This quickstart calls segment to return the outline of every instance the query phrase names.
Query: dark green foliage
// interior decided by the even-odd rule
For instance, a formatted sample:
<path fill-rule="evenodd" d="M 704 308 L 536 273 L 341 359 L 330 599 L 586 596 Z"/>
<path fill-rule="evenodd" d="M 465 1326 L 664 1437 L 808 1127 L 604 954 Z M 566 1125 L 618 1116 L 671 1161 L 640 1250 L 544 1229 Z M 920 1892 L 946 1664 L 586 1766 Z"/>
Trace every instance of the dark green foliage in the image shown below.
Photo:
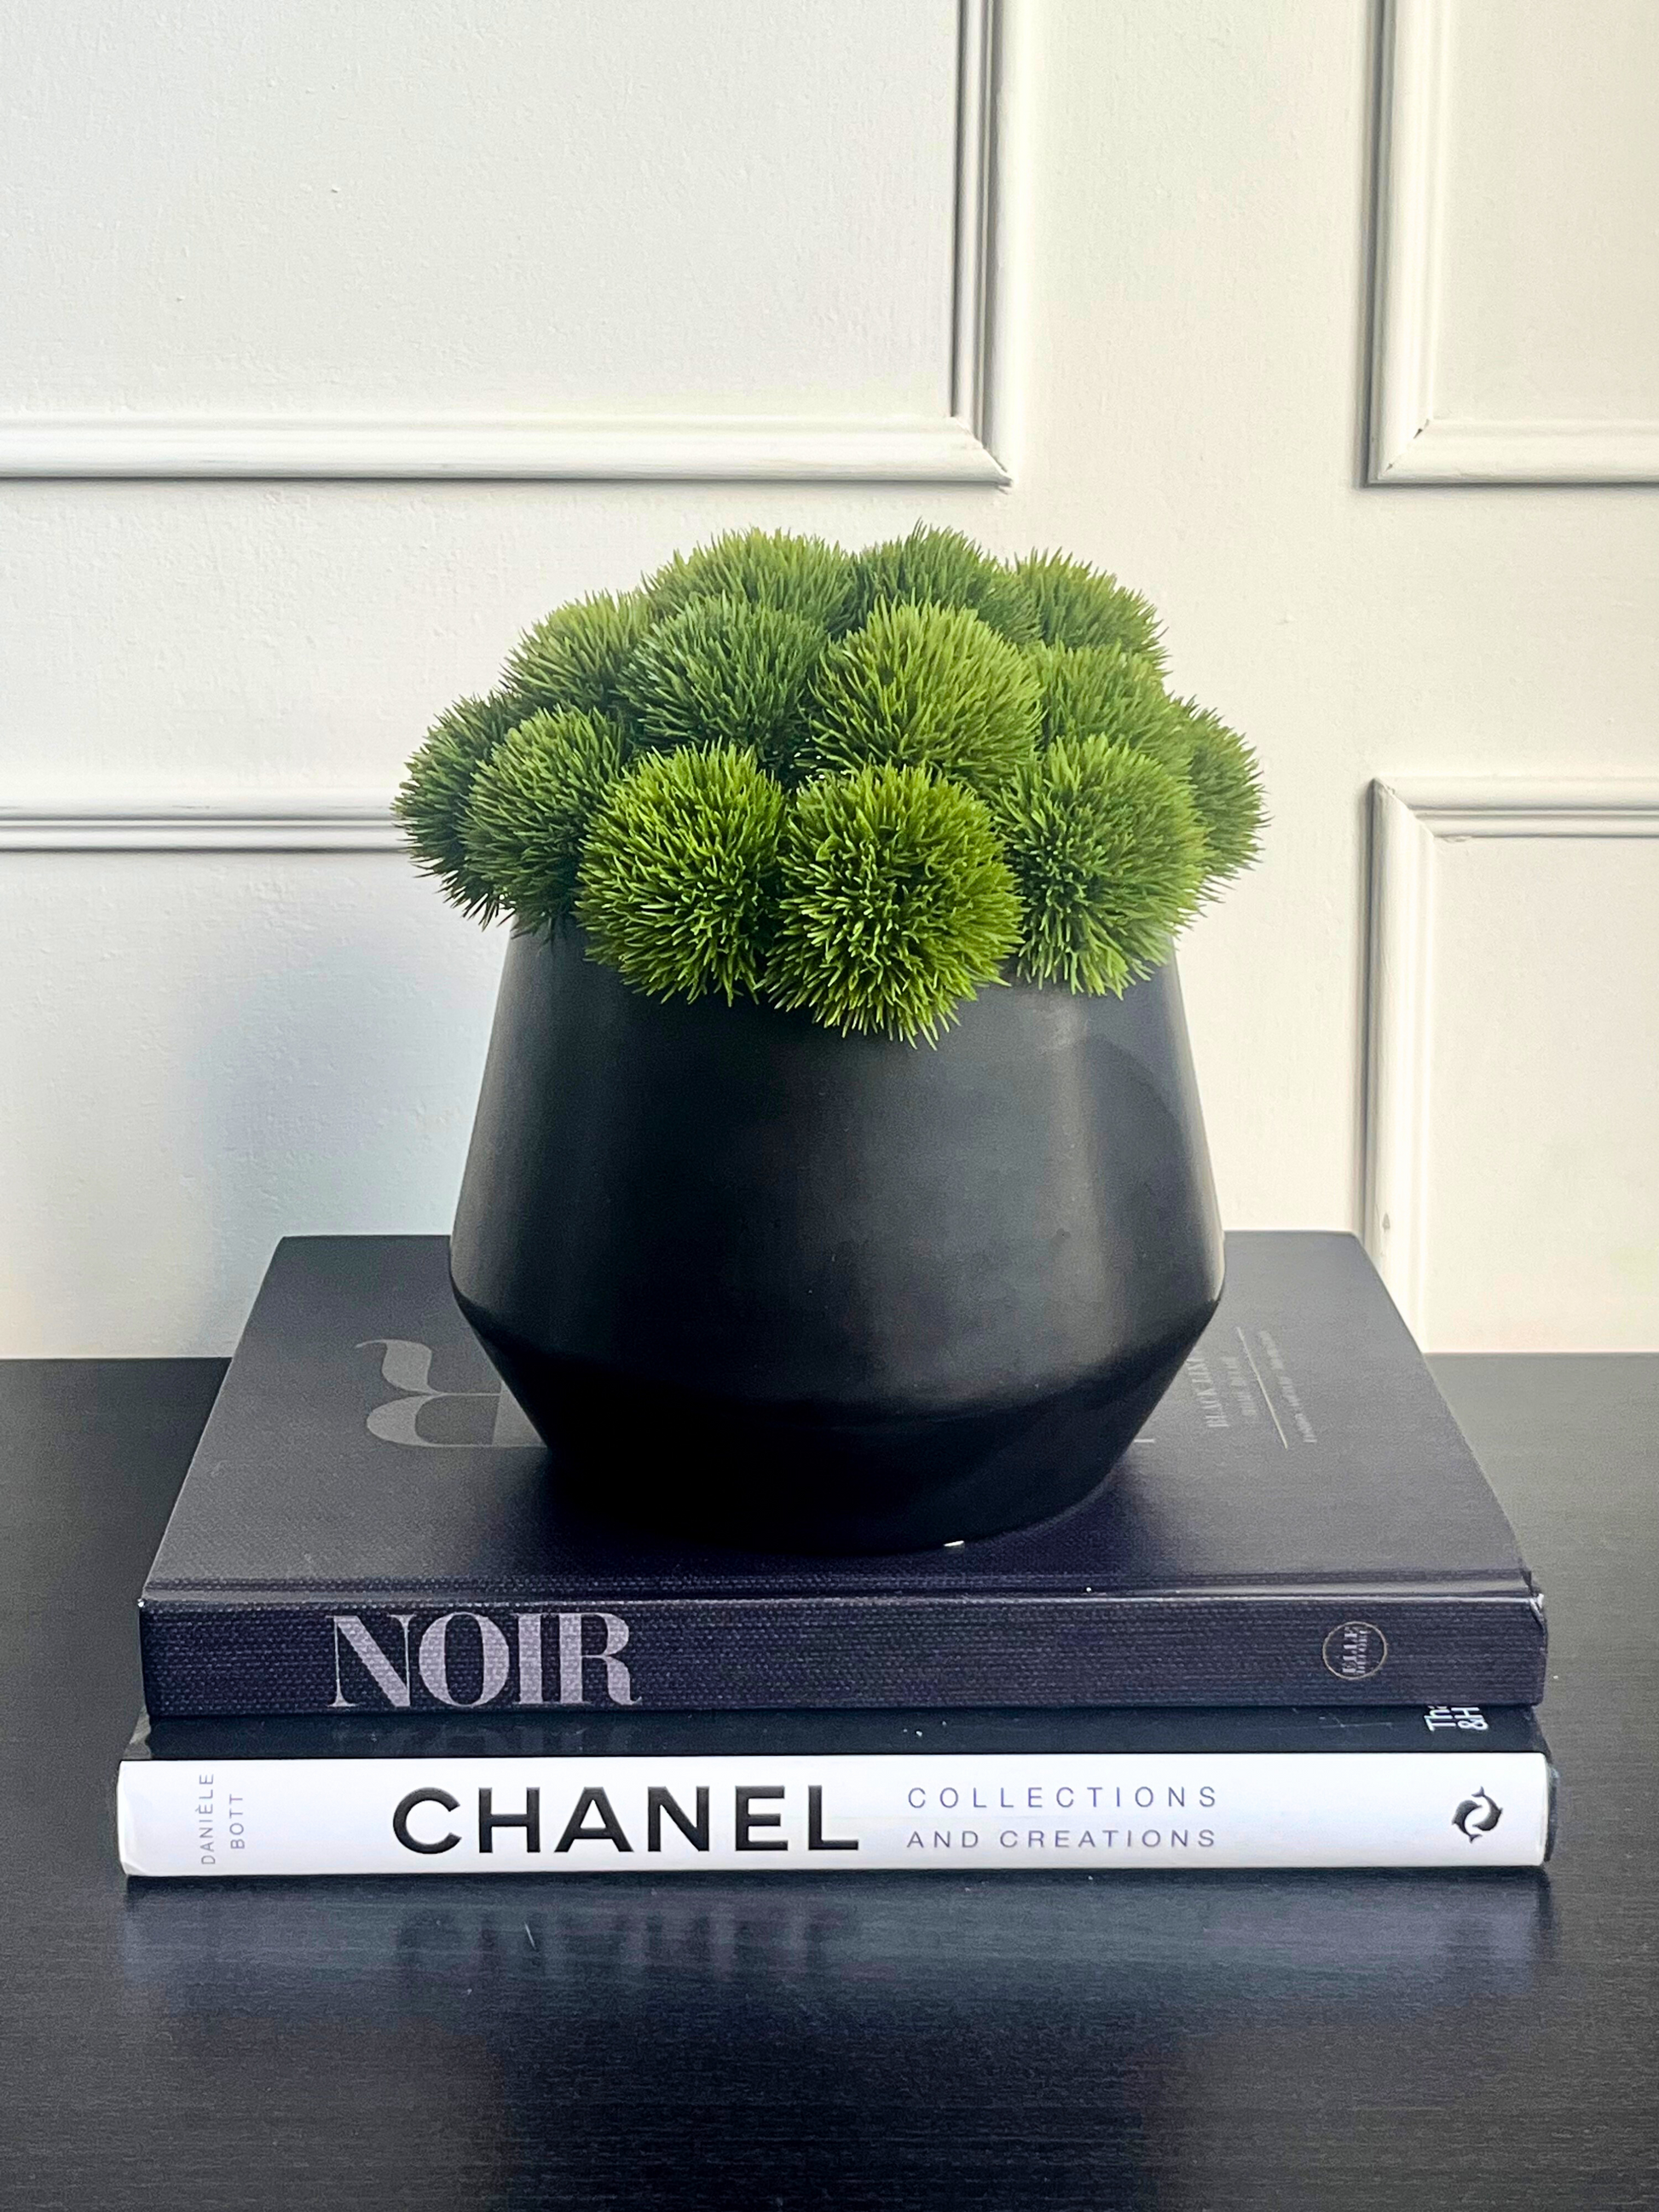
<path fill-rule="evenodd" d="M 1261 775 L 1254 751 L 1237 733 L 1194 702 L 1181 702 L 1187 729 L 1187 780 L 1206 838 L 1206 887 L 1213 887 L 1252 864 L 1258 855 L 1264 815 Z"/>
<path fill-rule="evenodd" d="M 620 683 L 635 742 L 663 750 L 690 744 L 729 744 L 751 751 L 773 772 L 787 777 L 804 743 L 810 678 L 827 641 L 822 627 L 784 609 L 726 598 L 695 599 L 647 635 L 627 665 Z"/>
<path fill-rule="evenodd" d="M 714 991 L 728 1000 L 757 991 L 764 968 L 785 801 L 781 789 L 744 750 L 725 747 L 645 754 L 610 788 L 592 820 L 580 868 L 576 911 L 597 955 L 641 992 L 656 998 L 694 1000 Z"/>
<path fill-rule="evenodd" d="M 840 1029 L 931 1039 L 978 984 L 994 980 L 1019 939 L 1019 902 L 987 808 L 974 795 L 912 767 L 871 763 L 848 774 L 826 775 L 795 796 L 782 841 L 777 932 L 766 979 L 767 994 L 783 1007 L 805 1010 L 821 1024 Z"/>
<path fill-rule="evenodd" d="M 597 714 L 533 714 L 508 734 L 477 770 L 462 830 L 467 861 L 474 874 L 521 923 L 532 927 L 549 926 L 572 910 L 582 842 L 592 812 L 623 767 L 623 742 L 617 726 Z"/>
<path fill-rule="evenodd" d="M 500 910 L 497 893 L 472 867 L 465 847 L 464 822 L 474 778 L 480 766 L 523 714 L 522 706 L 498 693 L 482 699 L 463 698 L 441 717 L 410 760 L 405 778 L 394 802 L 394 813 L 422 869 L 437 878 L 447 896 L 465 912 L 489 921 Z"/>
<path fill-rule="evenodd" d="M 908 536 L 868 549 L 857 557 L 857 618 L 863 621 L 875 607 L 884 605 L 937 605 L 966 609 L 978 615 L 990 629 L 1017 644 L 1036 643 L 1041 635 L 1030 598 L 1007 568 L 956 531 L 919 525 Z"/>
<path fill-rule="evenodd" d="M 1033 554 L 1015 564 L 1012 573 L 1025 593 L 1041 640 L 1050 644 L 1077 647 L 1116 647 L 1152 660 L 1161 672 L 1164 661 L 1157 614 L 1150 602 L 1104 572 L 1058 553 Z"/>
<path fill-rule="evenodd" d="M 1148 752 L 1173 774 L 1184 774 L 1191 740 L 1189 718 L 1184 709 L 1168 697 L 1155 666 L 1145 658 L 1117 647 L 1068 647 L 1043 646 L 1032 649 L 1028 657 L 1038 681 L 1041 744 L 1100 735 Z"/>
<path fill-rule="evenodd" d="M 965 609 L 884 604 L 875 608 L 866 626 L 831 645 L 817 669 L 810 743 L 810 763 L 817 769 L 842 769 L 883 761 L 933 769 L 984 794 L 1002 786 L 1034 750 L 1038 721 L 1036 678 L 1026 658 Z"/>
<path fill-rule="evenodd" d="M 1018 970 L 1031 981 L 1088 993 L 1117 992 L 1167 957 L 1170 939 L 1194 912 L 1204 869 L 1205 840 L 1190 798 L 1181 784 L 1147 754 L 1097 737 L 1059 740 L 1024 770 L 994 810 L 1024 910 Z"/>
<path fill-rule="evenodd" d="M 556 713 L 568 709 L 614 715 L 617 710 L 617 682 L 621 671 L 648 629 L 652 613 L 643 592 L 636 591 L 618 596 L 600 592 L 557 609 L 526 633 L 507 659 L 503 680 L 507 693 L 522 702 L 521 714 L 537 709 Z"/>
<path fill-rule="evenodd" d="M 684 556 L 676 554 L 646 585 L 653 615 L 659 620 L 700 598 L 731 598 L 789 611 L 830 633 L 847 626 L 853 618 L 854 565 L 851 556 L 818 538 L 755 530 L 726 534 Z"/>
<path fill-rule="evenodd" d="M 597 958 L 657 997 L 762 997 L 842 1030 L 929 1038 L 1012 958 L 1025 979 L 1079 992 L 1118 992 L 1158 962 L 1205 896 L 1256 858 L 1264 817 L 1261 775 L 1250 747 L 1210 712 L 1168 696 L 1155 611 L 1112 576 L 1057 553 L 1001 564 L 957 531 L 921 526 L 854 556 L 819 538 L 757 530 L 730 533 L 670 562 L 634 592 L 593 596 L 554 611 L 514 648 L 499 691 L 450 708 L 416 751 L 395 807 L 418 861 L 465 911 L 544 928 L 574 913 Z"/>

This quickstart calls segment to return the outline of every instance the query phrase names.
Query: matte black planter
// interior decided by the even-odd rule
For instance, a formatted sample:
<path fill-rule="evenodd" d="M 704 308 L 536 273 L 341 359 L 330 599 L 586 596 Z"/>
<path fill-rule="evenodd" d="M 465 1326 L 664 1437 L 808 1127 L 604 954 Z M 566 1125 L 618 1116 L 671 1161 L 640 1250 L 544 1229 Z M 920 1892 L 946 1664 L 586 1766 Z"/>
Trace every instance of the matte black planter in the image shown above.
<path fill-rule="evenodd" d="M 840 1035 L 752 1003 L 659 1004 L 627 988 L 567 924 L 553 938 L 519 935 L 509 947 L 452 1246 L 453 1279 L 463 1310 L 514 1392 L 561 1460 L 561 1480 L 590 1509 L 658 1530 L 755 1549 L 865 1552 L 925 1547 L 1033 1522 L 1072 1504 L 1105 1479 L 1213 1311 L 1221 1285 L 1221 1240 L 1174 964 L 1111 1000 L 1020 985 L 984 989 L 935 1047 Z"/>

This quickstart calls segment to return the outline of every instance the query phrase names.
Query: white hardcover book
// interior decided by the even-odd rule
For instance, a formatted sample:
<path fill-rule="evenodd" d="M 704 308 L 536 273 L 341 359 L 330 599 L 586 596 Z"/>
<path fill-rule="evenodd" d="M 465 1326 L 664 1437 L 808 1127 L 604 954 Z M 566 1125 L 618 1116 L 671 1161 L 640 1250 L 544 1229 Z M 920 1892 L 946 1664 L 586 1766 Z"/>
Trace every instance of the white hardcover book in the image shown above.
<path fill-rule="evenodd" d="M 174 1722 L 141 1730 L 119 1771 L 118 1817 L 121 1863 L 130 1875 L 159 1877 L 725 1871 L 1449 1868 L 1536 1868 L 1548 1856 L 1553 1820 L 1553 1771 L 1530 1713 L 1446 1707 L 1273 1712 L 725 1715 L 506 1725 L 348 1721 Z"/>

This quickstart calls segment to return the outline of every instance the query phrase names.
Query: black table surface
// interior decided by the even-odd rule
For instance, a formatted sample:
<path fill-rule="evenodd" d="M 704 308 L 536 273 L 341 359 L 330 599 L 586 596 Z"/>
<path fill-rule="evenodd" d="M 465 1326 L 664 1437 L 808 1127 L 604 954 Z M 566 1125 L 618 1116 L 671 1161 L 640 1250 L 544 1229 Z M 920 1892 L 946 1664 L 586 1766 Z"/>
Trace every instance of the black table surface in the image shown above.
<path fill-rule="evenodd" d="M 1659 1872 L 1654 1600 L 1659 1551 L 1659 1358 L 1465 1358 L 1435 1364 L 1548 1594 L 1553 1647 L 1546 1723 L 1564 1779 L 1559 1846 L 1548 1875 L 1194 1874 L 523 1879 L 124 1885 L 113 1853 L 111 1778 L 139 1698 L 133 1599 L 222 1370 L 212 1361 L 0 1364 L 0 2203 L 9 2208 L 359 2206 L 1097 2207 L 1648 2206 L 1659 2202 Z"/>

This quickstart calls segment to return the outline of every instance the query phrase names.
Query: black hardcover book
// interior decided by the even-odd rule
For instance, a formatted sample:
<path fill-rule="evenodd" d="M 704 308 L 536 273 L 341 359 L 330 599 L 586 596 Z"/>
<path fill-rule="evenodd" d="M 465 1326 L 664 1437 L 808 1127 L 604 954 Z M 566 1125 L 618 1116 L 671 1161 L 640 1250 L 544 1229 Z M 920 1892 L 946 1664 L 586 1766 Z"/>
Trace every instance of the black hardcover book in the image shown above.
<path fill-rule="evenodd" d="M 1207 1705 L 1532 1705 L 1545 1687 L 1543 1607 L 1506 1521 L 1370 1264 L 1352 1237 L 1304 1232 L 1230 1236 L 1227 1289 L 1211 1328 L 1115 1474 L 1077 1508 L 1039 1527 L 923 1553 L 836 1559 L 763 1557 L 655 1543 L 579 1516 L 561 1498 L 556 1468 L 500 1384 L 453 1302 L 442 1237 L 290 1238 L 279 1247 L 192 1463 L 140 1602 L 149 1710 L 159 1716 L 595 1707 L 696 1710 Z"/>

